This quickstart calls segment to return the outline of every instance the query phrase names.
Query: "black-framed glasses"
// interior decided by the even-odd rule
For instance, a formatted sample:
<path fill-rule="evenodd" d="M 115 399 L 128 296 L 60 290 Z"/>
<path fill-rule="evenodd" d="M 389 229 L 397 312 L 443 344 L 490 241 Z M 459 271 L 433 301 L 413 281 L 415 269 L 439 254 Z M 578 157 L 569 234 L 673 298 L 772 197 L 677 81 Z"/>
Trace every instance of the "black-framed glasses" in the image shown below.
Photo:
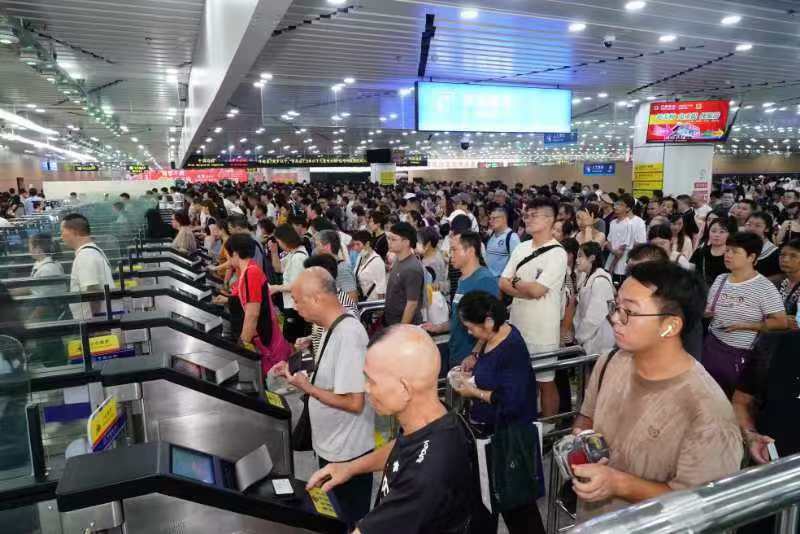
<path fill-rule="evenodd" d="M 673 316 L 676 314 L 667 313 L 647 314 L 636 313 L 629 310 L 618 305 L 615 300 L 607 300 L 608 311 L 607 318 L 609 322 L 613 323 L 613 317 L 615 314 L 618 316 L 619 320 L 622 325 L 627 325 L 630 317 L 650 317 Z"/>

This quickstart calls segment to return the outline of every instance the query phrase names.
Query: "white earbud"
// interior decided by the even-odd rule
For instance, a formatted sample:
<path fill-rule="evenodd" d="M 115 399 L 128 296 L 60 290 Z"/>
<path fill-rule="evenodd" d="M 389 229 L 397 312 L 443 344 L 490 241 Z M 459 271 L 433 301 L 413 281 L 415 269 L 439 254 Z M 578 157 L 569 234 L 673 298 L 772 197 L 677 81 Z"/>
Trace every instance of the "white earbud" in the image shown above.
<path fill-rule="evenodd" d="M 673 327 L 672 325 L 668 325 L 667 329 L 663 332 L 660 335 L 661 338 L 665 337 L 671 333 L 673 329 Z"/>

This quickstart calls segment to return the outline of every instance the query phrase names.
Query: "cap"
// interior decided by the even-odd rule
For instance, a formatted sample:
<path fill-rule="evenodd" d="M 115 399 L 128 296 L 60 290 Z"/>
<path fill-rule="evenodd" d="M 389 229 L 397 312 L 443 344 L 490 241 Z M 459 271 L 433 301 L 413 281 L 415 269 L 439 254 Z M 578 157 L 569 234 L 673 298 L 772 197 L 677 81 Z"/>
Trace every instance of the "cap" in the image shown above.
<path fill-rule="evenodd" d="M 608 193 L 604 193 L 600 196 L 600 200 L 605 203 L 609 204 L 613 204 L 614 202 L 610 195 Z"/>
<path fill-rule="evenodd" d="M 413 193 L 406 193 L 403 197 L 404 200 L 408 200 L 416 198 L 416 195 Z"/>

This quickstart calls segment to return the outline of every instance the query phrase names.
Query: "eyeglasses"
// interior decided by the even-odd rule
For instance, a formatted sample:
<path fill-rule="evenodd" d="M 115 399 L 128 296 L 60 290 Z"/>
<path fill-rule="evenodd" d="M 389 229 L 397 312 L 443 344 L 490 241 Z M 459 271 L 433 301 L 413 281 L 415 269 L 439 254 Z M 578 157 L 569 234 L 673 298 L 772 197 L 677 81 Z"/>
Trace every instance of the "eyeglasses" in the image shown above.
<path fill-rule="evenodd" d="M 549 213 L 541 212 L 529 211 L 531 212 L 525 212 L 523 215 L 523 219 L 528 219 L 528 220 L 537 218 L 546 217 L 550 217 L 554 216 Z"/>
<path fill-rule="evenodd" d="M 650 314 L 645 314 L 635 313 L 625 308 L 620 307 L 614 300 L 607 301 L 608 311 L 607 318 L 609 322 L 613 324 L 613 318 L 616 313 L 618 317 L 620 324 L 627 325 L 630 317 L 652 317 L 671 316 L 675 316 L 675 314 L 668 313 Z"/>

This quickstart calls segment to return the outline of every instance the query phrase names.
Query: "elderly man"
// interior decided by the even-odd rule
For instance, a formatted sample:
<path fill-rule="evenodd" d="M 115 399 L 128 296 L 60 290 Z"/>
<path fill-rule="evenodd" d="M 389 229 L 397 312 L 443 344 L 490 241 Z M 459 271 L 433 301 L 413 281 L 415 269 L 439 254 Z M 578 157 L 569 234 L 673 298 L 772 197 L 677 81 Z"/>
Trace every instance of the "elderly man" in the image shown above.
<path fill-rule="evenodd" d="M 275 366 L 275 375 L 284 376 L 290 384 L 309 395 L 309 413 L 313 448 L 319 459 L 319 467 L 359 458 L 374 449 L 374 412 L 365 402 L 365 380 L 362 372 L 368 341 L 367 333 L 359 320 L 347 313 L 339 301 L 334 277 L 321 267 L 310 267 L 298 276 L 291 290 L 297 312 L 307 321 L 325 329 L 326 333 L 322 341 L 316 371 L 310 380 L 304 372 L 291 374 L 285 361 Z M 352 525 L 362 518 L 369 510 L 372 487 L 372 475 L 355 476 L 335 489 L 335 493 L 345 520 Z"/>
<path fill-rule="evenodd" d="M 383 470 L 383 477 L 375 507 L 358 525 L 355 533 L 406 534 L 469 532 L 472 514 L 481 509 L 476 472 L 473 465 L 473 444 L 463 422 L 453 413 L 449 413 L 438 399 L 437 385 L 440 363 L 439 350 L 424 330 L 408 325 L 398 325 L 385 330 L 370 346 L 363 371 L 367 381 L 366 387 L 370 402 L 381 415 L 396 415 L 404 434 L 389 444 L 352 462 L 331 464 L 314 474 L 307 487 L 321 486 L 323 490 L 329 491 L 358 476 Z"/>

